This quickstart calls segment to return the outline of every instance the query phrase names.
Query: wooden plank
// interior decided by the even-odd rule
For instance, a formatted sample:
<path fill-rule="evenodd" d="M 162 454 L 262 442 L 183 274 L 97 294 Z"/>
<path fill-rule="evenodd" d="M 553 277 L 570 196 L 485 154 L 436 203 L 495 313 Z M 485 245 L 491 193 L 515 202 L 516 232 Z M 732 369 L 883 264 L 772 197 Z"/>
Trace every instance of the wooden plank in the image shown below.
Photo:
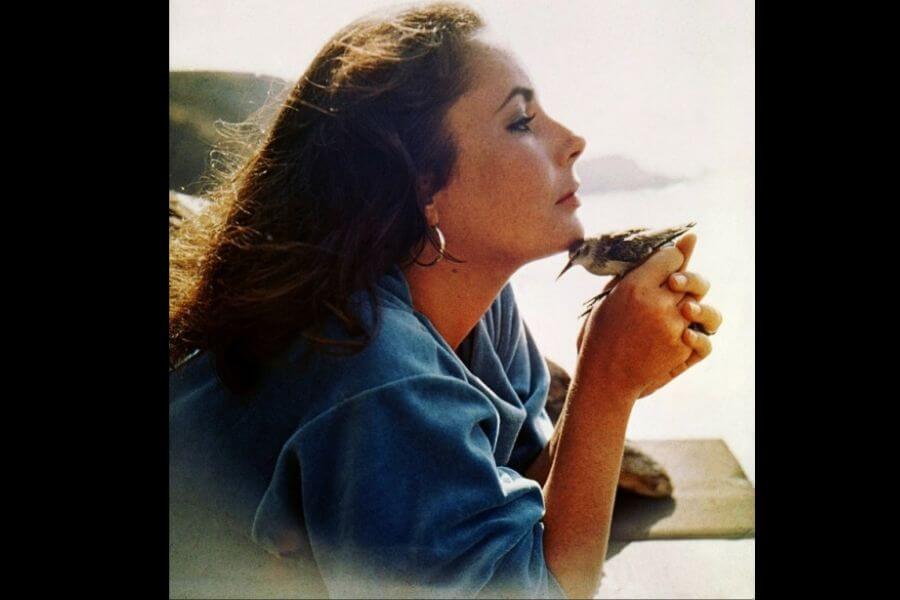
<path fill-rule="evenodd" d="M 633 445 L 652 457 L 666 469 L 674 486 L 673 498 L 655 499 L 639 496 L 620 490 L 616 499 L 610 539 L 616 541 L 692 538 L 742 538 L 753 537 L 755 532 L 755 491 L 735 458 L 722 439 L 692 439 L 684 440 L 632 441 Z"/>

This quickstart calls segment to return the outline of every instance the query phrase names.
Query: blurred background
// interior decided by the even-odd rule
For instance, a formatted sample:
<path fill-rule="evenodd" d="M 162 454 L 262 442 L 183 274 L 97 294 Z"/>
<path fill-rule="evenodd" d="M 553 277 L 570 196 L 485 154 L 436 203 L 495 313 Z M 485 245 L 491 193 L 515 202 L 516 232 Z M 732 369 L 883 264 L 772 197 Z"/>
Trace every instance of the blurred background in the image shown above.
<path fill-rule="evenodd" d="M 695 220 L 698 244 L 689 269 L 704 274 L 713 284 L 706 300 L 724 314 L 724 325 L 714 338 L 714 354 L 636 406 L 627 432 L 630 439 L 723 438 L 755 483 L 755 315 L 754 238 L 755 20 L 752 0 L 611 1 L 468 1 L 515 50 L 536 86 L 545 111 L 587 139 L 587 148 L 575 167 L 582 184 L 580 216 L 588 234 L 628 227 L 662 227 Z M 241 121 L 286 85 L 294 83 L 329 36 L 346 23 L 373 9 L 395 3 L 358 0 L 303 1 L 273 0 L 170 0 L 170 189 L 196 194 L 198 177 L 208 162 L 209 144 L 216 138 L 215 120 Z M 524 318 L 545 355 L 572 373 L 582 303 L 600 290 L 608 279 L 594 277 L 578 267 L 554 282 L 567 257 L 562 254 L 526 265 L 511 280 Z"/>

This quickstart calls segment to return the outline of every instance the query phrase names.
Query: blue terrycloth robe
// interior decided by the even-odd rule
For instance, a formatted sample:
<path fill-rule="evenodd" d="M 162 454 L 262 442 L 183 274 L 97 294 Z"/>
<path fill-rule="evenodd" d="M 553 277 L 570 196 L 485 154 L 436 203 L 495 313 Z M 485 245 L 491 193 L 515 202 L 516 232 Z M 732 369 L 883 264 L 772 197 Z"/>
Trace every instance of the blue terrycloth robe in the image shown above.
<path fill-rule="evenodd" d="M 553 427 L 544 409 L 549 383 L 548 368 L 518 312 L 512 288 L 508 283 L 455 354 L 425 316 L 414 310 L 406 278 L 396 265 L 378 282 L 377 295 L 382 322 L 369 347 L 353 357 L 316 356 L 303 368 L 296 361 L 306 342 L 298 342 L 268 373 L 250 401 L 232 395 L 219 382 L 208 353 L 197 356 L 170 374 L 170 590 L 171 594 L 315 596 L 327 593 L 333 597 L 565 597 L 546 565 L 542 545 L 544 504 L 539 484 L 521 475 L 547 443 Z M 371 309 L 362 304 L 363 320 L 371 324 Z M 340 336 L 336 322 L 325 333 Z"/>

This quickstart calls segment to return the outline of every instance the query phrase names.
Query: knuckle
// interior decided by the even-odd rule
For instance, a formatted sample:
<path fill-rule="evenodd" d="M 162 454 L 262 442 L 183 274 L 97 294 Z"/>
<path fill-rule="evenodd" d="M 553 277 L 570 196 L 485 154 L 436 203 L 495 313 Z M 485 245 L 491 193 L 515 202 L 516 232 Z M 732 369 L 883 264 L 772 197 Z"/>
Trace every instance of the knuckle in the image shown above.
<path fill-rule="evenodd" d="M 654 290 L 647 294 L 647 300 L 653 308 L 653 310 L 659 313 L 666 313 L 672 310 L 672 300 L 664 294 L 659 293 Z"/>
<path fill-rule="evenodd" d="M 683 263 L 684 256 L 680 249 L 676 247 L 668 247 L 659 251 L 661 261 L 662 261 L 667 265 L 673 265 L 675 269 Z"/>
<path fill-rule="evenodd" d="M 677 345 L 681 345 L 683 339 L 685 334 L 684 331 L 684 324 L 681 320 L 677 321 L 673 319 L 666 319 L 665 324 L 665 330 L 670 340 Z"/>
<path fill-rule="evenodd" d="M 623 294 L 631 293 L 631 292 L 635 286 L 635 279 L 634 275 L 635 269 L 627 274 L 616 286 L 613 291 Z"/>
<path fill-rule="evenodd" d="M 658 263 L 662 267 L 670 268 L 673 272 L 683 261 L 684 254 L 677 248 L 673 246 L 671 247 L 665 247 L 660 249 L 651 256 L 648 262 Z"/>
<path fill-rule="evenodd" d="M 705 277 L 701 275 L 697 274 L 698 286 L 702 289 L 704 293 L 710 289 L 711 285 L 710 281 Z"/>
<path fill-rule="evenodd" d="M 688 277 L 691 287 L 697 289 L 703 287 L 705 284 L 705 280 L 703 276 L 696 272 L 691 271 L 689 272 L 685 272 L 685 275 Z"/>
<path fill-rule="evenodd" d="M 634 279 L 624 279 L 617 287 L 624 298 L 630 301 L 638 302 L 643 300 L 645 293 L 641 286 L 637 285 Z"/>
<path fill-rule="evenodd" d="M 663 307 L 655 304 L 652 311 L 652 317 L 656 324 L 668 334 L 675 332 L 680 332 L 680 327 L 683 327 L 683 320 L 680 315 L 673 315 Z"/>

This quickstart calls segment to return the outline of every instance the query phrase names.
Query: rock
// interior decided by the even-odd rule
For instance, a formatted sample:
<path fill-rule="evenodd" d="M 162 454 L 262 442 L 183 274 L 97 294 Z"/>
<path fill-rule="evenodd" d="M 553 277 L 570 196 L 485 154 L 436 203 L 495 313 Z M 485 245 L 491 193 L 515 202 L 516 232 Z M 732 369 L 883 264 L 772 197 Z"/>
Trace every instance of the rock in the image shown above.
<path fill-rule="evenodd" d="M 571 379 L 567 372 L 557 364 L 549 359 L 545 358 L 550 372 L 550 386 L 546 405 L 546 409 L 551 420 L 555 424 L 560 416 L 567 394 Z"/>
<path fill-rule="evenodd" d="M 621 470 L 618 485 L 620 489 L 625 489 L 640 495 L 657 498 L 671 497 L 674 489 L 667 471 L 648 455 L 635 447 L 626 440 Z"/>

